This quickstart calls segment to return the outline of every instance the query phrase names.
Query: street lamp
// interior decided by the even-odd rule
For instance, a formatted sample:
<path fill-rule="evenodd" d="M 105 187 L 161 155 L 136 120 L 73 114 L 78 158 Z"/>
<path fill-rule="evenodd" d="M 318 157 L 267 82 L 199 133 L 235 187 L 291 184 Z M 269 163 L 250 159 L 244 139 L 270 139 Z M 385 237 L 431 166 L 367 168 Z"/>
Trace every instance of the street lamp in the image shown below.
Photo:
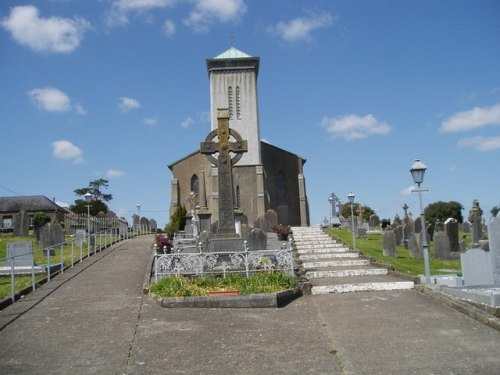
<path fill-rule="evenodd" d="M 412 192 L 419 192 L 420 214 L 423 234 L 422 239 L 422 244 L 424 260 L 424 268 L 425 272 L 426 284 L 430 285 L 430 264 L 427 239 L 427 234 L 424 214 L 422 202 L 422 192 L 427 190 L 421 189 L 421 185 L 424 180 L 424 175 L 427 168 L 420 160 L 421 159 L 416 159 L 412 166 L 410 170 L 412 177 L 414 181 L 417 185 L 417 189 L 412 190 Z"/>
<path fill-rule="evenodd" d="M 351 223 L 352 233 L 353 251 L 355 248 L 355 233 L 354 222 L 353 207 L 355 196 L 352 192 L 350 192 L 347 197 L 351 206 Z"/>
<path fill-rule="evenodd" d="M 85 200 L 88 204 L 86 205 L 87 209 L 87 232 L 88 230 L 87 245 L 88 254 L 90 257 L 90 207 L 91 207 L 90 203 L 92 199 L 92 193 L 91 195 L 88 191 L 84 196 Z"/>
<path fill-rule="evenodd" d="M 141 204 L 139 203 L 138 202 L 136 206 L 138 210 L 138 216 L 139 220 L 138 227 L 138 233 L 140 236 L 141 232 L 141 219 L 140 212 Z"/>

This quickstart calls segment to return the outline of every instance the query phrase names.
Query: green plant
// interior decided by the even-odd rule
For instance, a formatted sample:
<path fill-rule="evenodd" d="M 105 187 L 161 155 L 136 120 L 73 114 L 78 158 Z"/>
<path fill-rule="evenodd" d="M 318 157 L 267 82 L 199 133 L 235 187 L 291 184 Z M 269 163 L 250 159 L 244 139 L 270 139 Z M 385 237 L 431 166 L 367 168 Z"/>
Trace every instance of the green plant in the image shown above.
<path fill-rule="evenodd" d="M 180 205 L 178 206 L 177 206 L 174 212 L 171 216 L 170 219 L 170 223 L 166 225 L 165 230 L 168 233 L 172 234 L 178 231 L 183 230 L 184 230 L 186 223 L 186 217 L 187 211 L 184 205 Z"/>

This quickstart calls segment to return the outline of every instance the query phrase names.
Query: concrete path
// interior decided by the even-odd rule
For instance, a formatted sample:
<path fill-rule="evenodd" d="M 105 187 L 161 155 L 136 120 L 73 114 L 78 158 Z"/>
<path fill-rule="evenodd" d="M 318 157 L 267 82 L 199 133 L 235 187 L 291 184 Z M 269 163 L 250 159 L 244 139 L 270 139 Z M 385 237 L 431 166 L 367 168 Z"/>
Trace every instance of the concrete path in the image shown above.
<path fill-rule="evenodd" d="M 302 297 L 281 309 L 164 309 L 142 294 L 142 282 L 149 259 L 153 237 L 147 236 L 122 242 L 91 258 L 29 296 L 0 312 L 0 374 L 318 374 L 498 374 L 500 369 L 500 332 L 486 326 L 413 290 L 337 294 Z"/>

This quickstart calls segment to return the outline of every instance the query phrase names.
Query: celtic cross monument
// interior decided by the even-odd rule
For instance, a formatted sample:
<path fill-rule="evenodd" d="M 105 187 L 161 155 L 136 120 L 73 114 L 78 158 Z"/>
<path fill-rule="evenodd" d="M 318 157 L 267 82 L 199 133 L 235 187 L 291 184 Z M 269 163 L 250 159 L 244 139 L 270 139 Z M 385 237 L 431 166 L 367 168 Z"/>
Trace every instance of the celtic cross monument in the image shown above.
<path fill-rule="evenodd" d="M 207 136 L 204 142 L 200 142 L 200 152 L 206 155 L 209 161 L 218 168 L 219 212 L 218 227 L 216 237 L 222 239 L 232 239 L 239 238 L 236 232 L 235 227 L 233 189 L 232 170 L 232 166 L 238 162 L 241 158 L 243 153 L 248 151 L 247 141 L 242 139 L 239 133 L 229 127 L 229 109 L 218 109 L 218 128 L 210 132 Z M 230 141 L 231 136 L 236 141 Z M 218 153 L 217 158 L 212 155 Z M 218 142 L 213 141 L 218 137 Z"/>

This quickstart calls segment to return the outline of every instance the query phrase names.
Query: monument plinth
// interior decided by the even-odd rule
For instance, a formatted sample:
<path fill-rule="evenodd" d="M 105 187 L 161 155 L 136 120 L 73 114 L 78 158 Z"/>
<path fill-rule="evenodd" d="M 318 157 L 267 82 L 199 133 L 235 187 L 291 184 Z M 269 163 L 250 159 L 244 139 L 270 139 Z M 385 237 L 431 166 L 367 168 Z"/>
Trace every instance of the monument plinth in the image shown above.
<path fill-rule="evenodd" d="M 243 153 L 248 151 L 247 141 L 242 139 L 239 133 L 229 127 L 229 109 L 218 109 L 218 128 L 210 132 L 207 136 L 204 142 L 200 143 L 200 152 L 206 155 L 209 161 L 218 168 L 218 181 L 219 197 L 218 201 L 219 209 L 219 216 L 218 225 L 215 238 L 209 241 L 208 251 L 230 251 L 241 250 L 243 247 L 243 241 L 236 231 L 235 225 L 232 166 L 238 162 L 241 158 Z M 217 159 L 212 155 L 218 154 Z M 213 140 L 218 137 L 218 142 Z M 229 140 L 232 137 L 234 141 Z M 233 157 L 231 153 L 235 154 Z"/>

